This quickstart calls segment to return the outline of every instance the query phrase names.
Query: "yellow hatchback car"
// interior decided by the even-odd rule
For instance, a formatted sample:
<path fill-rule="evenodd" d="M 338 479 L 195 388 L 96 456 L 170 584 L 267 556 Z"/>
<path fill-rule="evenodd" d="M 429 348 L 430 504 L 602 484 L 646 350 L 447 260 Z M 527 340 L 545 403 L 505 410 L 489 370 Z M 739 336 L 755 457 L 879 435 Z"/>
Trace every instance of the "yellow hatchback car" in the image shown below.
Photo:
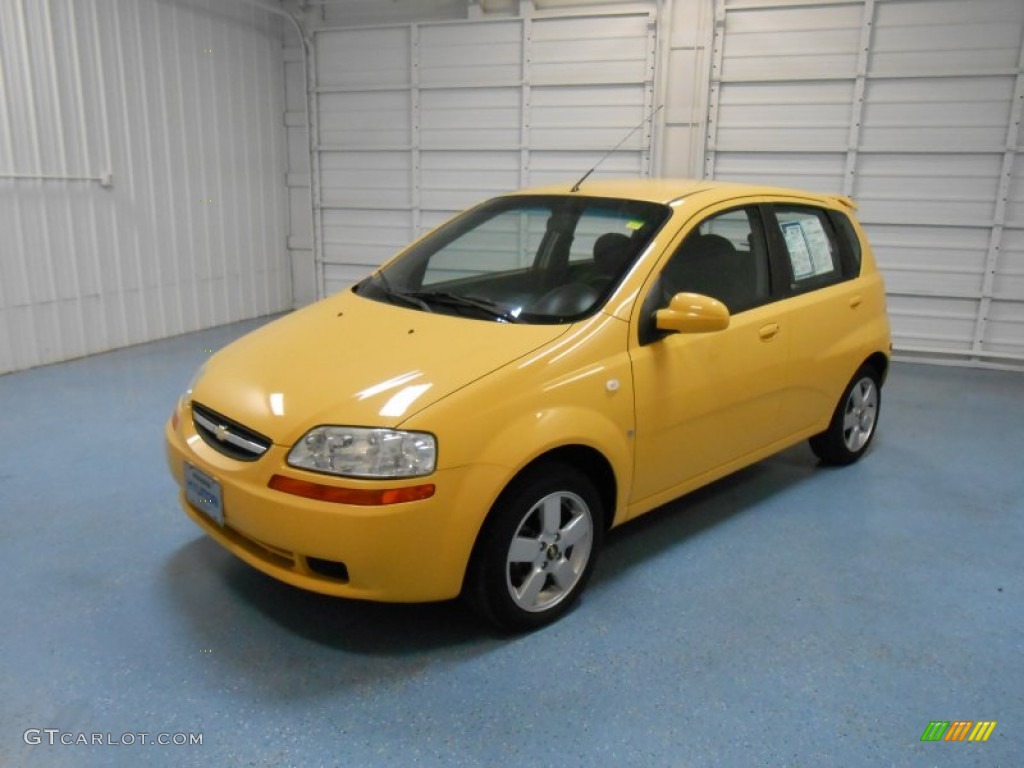
<path fill-rule="evenodd" d="M 528 629 L 554 621 L 577 600 L 594 567 L 606 530 L 807 438 L 822 462 L 843 465 L 861 458 L 875 434 L 891 346 L 882 280 L 849 198 L 701 180 L 593 180 L 579 188 L 549 187 L 497 197 L 465 212 L 411 245 L 355 286 L 265 326 L 213 354 L 180 400 L 166 428 L 167 457 L 187 513 L 205 532 L 244 561 L 288 584 L 336 596 L 394 602 L 443 600 L 462 594 L 483 615 L 505 629 Z"/>

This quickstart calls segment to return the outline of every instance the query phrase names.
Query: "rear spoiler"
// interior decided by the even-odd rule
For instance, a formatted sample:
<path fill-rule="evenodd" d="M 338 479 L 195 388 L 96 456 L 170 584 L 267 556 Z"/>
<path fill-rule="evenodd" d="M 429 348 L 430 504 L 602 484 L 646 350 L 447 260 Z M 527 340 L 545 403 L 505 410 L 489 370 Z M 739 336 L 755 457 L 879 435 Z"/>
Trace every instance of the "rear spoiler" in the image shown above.
<path fill-rule="evenodd" d="M 854 200 L 846 196 L 833 195 L 829 197 L 847 208 L 854 211 L 858 210 L 858 205 Z"/>

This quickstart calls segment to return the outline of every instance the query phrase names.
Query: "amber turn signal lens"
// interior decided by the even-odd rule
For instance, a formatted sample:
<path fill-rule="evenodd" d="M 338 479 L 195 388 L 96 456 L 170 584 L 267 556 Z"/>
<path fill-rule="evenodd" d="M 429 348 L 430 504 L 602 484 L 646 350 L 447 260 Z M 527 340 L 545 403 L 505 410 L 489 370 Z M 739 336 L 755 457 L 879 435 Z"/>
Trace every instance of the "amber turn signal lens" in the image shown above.
<path fill-rule="evenodd" d="M 386 505 L 420 500 L 432 497 L 435 492 L 435 485 L 428 484 L 397 488 L 377 489 L 358 489 L 330 486 L 275 474 L 270 479 L 267 487 L 286 493 L 322 501 L 364 506 Z"/>

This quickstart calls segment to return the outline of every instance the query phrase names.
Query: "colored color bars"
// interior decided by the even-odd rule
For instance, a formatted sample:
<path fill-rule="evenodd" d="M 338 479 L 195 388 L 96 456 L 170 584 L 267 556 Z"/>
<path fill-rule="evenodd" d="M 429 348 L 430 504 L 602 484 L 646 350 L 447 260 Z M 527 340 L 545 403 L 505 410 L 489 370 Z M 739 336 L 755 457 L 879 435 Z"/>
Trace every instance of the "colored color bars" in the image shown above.
<path fill-rule="evenodd" d="M 988 741 L 998 721 L 930 721 L 921 737 L 920 741 L 966 741 L 979 742 Z"/>

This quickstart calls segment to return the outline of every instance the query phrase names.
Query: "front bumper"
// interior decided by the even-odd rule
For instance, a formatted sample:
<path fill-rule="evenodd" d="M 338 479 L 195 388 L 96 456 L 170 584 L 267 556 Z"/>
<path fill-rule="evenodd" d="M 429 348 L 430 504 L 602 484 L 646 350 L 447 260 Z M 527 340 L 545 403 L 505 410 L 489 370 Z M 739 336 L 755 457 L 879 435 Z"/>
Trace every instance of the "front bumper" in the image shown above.
<path fill-rule="evenodd" d="M 506 470 L 496 466 L 476 465 L 439 470 L 429 477 L 404 480 L 368 481 L 327 476 L 292 468 L 286 464 L 287 448 L 275 444 L 256 462 L 241 462 L 226 457 L 209 447 L 194 431 L 189 406 L 181 408 L 177 429 L 171 419 L 165 427 L 166 452 L 169 468 L 180 488 L 184 488 L 184 465 L 186 461 L 221 483 L 224 518 L 223 528 L 189 503 L 183 490 L 178 496 L 185 511 L 212 538 L 241 559 L 269 575 L 300 588 L 331 595 L 388 602 L 422 602 L 448 599 L 459 595 L 466 568 L 479 528 L 504 482 Z M 274 490 L 266 486 L 274 473 L 349 488 L 399 487 L 430 482 L 437 488 L 430 499 L 378 506 L 358 506 L 318 501 Z M 323 561 L 344 565 L 325 569 Z"/>

